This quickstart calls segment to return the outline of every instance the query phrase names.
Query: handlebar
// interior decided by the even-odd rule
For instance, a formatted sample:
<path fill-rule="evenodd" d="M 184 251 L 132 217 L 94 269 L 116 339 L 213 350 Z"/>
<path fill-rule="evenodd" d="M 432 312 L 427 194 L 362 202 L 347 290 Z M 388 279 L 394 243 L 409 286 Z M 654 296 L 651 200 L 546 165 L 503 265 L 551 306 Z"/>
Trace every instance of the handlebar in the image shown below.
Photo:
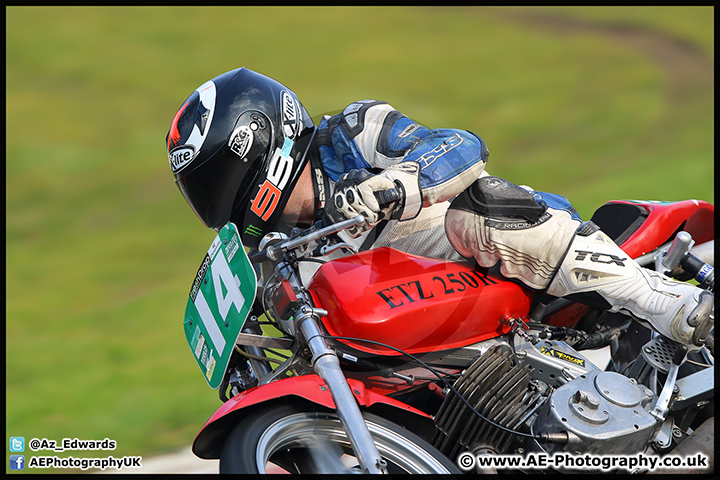
<path fill-rule="evenodd" d="M 391 206 L 395 203 L 402 199 L 404 195 L 399 187 L 386 190 L 376 191 L 374 193 L 375 197 L 378 202 L 380 209 L 385 209 Z"/>
<path fill-rule="evenodd" d="M 281 254 L 297 248 L 327 236 L 365 222 L 365 218 L 361 215 L 357 215 L 356 217 L 326 226 L 324 226 L 325 220 L 319 221 L 312 227 L 302 232 L 296 237 L 268 247 L 250 257 L 250 261 L 253 263 L 269 260 L 278 260 Z"/>
<path fill-rule="evenodd" d="M 701 260 L 691 253 L 687 253 L 682 259 L 680 264 L 683 270 L 691 275 L 699 282 L 702 287 L 712 291 L 714 291 L 714 268 Z"/>
<path fill-rule="evenodd" d="M 323 219 L 317 222 L 311 227 L 288 239 L 270 246 L 250 256 L 250 262 L 255 263 L 270 260 L 274 261 L 279 259 L 280 255 L 304 245 L 308 244 L 314 241 L 352 227 L 358 225 L 365 223 L 365 219 L 361 214 L 353 218 L 335 223 L 327 214 Z M 402 199 L 404 195 L 401 188 L 399 187 L 374 192 L 375 197 L 381 209 L 386 209 Z"/>
<path fill-rule="evenodd" d="M 710 265 L 704 262 L 690 252 L 690 250 L 694 243 L 690 234 L 684 231 L 680 231 L 677 235 L 668 250 L 662 261 L 663 267 L 670 271 L 676 270 L 679 267 L 698 281 L 702 287 L 714 291 L 714 268 Z"/>

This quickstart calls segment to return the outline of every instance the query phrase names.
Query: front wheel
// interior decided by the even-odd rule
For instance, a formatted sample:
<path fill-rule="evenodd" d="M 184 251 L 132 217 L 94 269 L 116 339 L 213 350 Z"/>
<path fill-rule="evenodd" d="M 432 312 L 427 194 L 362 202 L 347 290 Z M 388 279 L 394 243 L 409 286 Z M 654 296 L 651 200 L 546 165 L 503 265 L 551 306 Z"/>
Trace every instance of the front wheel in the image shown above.
<path fill-rule="evenodd" d="M 220 460 L 220 473 L 361 473 L 360 466 L 353 452 L 347 435 L 336 413 L 303 410 L 287 405 L 274 405 L 255 412 L 235 426 L 224 444 Z M 462 473 L 450 460 L 421 438 L 405 429 L 381 417 L 367 413 L 362 414 L 380 454 L 387 464 L 389 473 Z"/>

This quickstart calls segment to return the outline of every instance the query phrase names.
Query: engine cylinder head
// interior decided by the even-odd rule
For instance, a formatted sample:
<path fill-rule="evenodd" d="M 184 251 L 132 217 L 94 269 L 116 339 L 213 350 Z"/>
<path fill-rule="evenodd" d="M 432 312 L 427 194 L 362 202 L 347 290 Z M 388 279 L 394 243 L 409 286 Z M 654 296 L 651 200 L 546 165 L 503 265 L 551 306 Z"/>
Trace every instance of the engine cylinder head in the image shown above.
<path fill-rule="evenodd" d="M 513 353 L 508 345 L 497 345 L 483 354 L 467 369 L 455 383 L 454 388 L 477 411 L 494 423 L 511 430 L 518 430 L 543 400 L 541 393 L 530 387 L 532 368 L 526 364 L 519 365 L 513 362 Z M 451 458 L 464 451 L 474 451 L 481 450 L 498 453 L 507 453 L 520 442 L 519 436 L 497 427 L 482 419 L 469 408 L 454 392 L 449 392 L 435 418 L 437 429 L 433 445 Z"/>

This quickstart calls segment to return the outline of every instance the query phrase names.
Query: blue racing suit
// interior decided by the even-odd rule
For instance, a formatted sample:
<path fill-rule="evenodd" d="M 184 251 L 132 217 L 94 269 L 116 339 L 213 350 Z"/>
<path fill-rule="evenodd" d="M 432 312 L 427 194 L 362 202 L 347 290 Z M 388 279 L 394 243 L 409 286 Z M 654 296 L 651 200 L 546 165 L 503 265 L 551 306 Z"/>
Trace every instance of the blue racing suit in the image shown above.
<path fill-rule="evenodd" d="M 449 242 L 444 227 L 444 220 L 450 201 L 476 181 L 479 177 L 488 175 L 484 170 L 489 154 L 488 148 L 480 137 L 468 131 L 456 129 L 430 129 L 411 120 L 385 102 L 368 100 L 351 103 L 339 114 L 323 118 L 319 126 L 318 138 L 320 161 L 331 191 L 341 175 L 355 169 L 364 169 L 376 174 L 390 167 L 412 161 L 419 165 L 417 198 L 406 202 L 400 221 L 394 220 L 384 221 L 358 238 L 342 238 L 364 250 L 381 246 L 390 246 L 406 252 L 429 257 L 457 260 L 462 258 Z M 557 208 L 566 209 L 579 220 L 575 211 L 563 197 L 533 191 L 535 197 Z M 412 190 L 416 187 L 406 185 L 406 189 Z"/>

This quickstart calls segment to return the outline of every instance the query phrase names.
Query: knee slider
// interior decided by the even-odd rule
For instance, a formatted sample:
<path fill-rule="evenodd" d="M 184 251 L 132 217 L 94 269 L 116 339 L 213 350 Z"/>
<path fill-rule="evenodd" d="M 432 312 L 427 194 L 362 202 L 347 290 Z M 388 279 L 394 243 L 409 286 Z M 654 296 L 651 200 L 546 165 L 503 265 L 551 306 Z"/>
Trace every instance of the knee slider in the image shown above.
<path fill-rule="evenodd" d="M 546 211 L 547 207 L 544 202 L 538 203 L 531 193 L 515 184 L 498 177 L 486 176 L 480 178 L 454 199 L 449 208 L 477 213 L 483 216 L 502 220 L 523 219 L 532 223 L 537 222 Z"/>

